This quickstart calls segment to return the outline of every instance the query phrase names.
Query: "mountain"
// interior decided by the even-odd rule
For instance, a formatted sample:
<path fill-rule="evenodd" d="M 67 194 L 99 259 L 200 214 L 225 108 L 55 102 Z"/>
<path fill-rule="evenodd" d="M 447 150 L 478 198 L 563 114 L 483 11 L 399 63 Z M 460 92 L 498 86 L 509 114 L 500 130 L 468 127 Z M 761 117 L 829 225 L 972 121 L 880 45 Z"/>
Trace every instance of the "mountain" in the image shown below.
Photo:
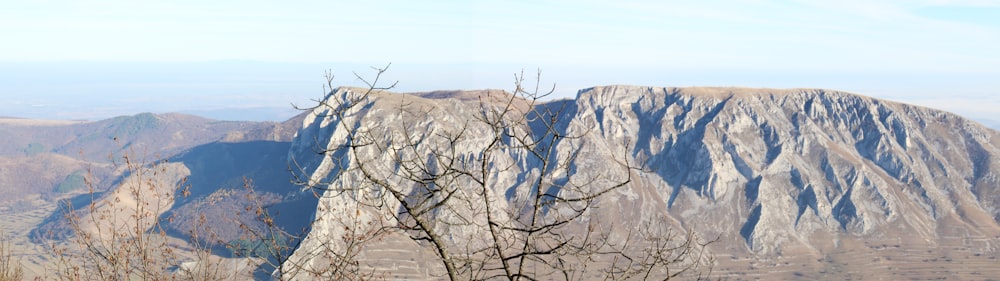
<path fill-rule="evenodd" d="M 836 91 L 813 89 L 681 88 L 605 86 L 581 90 L 575 99 L 539 102 L 534 110 L 560 109 L 557 115 L 530 116 L 532 130 L 540 129 L 539 117 L 557 121 L 551 127 L 569 138 L 552 141 L 553 155 L 570 160 L 567 171 L 580 179 L 597 179 L 617 175 L 614 162 L 627 162 L 640 168 L 631 173 L 631 182 L 599 198 L 582 219 L 616 227 L 617 235 L 655 224 L 719 240 L 708 247 L 717 258 L 712 276 L 724 279 L 926 279 L 931 278 L 984 279 L 1000 275 L 996 262 L 1000 240 L 1000 147 L 993 143 L 1000 133 L 951 113 Z M 108 161 L 126 151 L 143 156 L 143 161 L 167 160 L 160 186 L 175 183 L 188 186 L 189 195 L 176 198 L 161 215 L 168 233 L 182 242 L 192 233 L 227 243 L 244 239 L 239 222 L 256 231 L 263 227 L 249 211 L 244 180 L 251 179 L 261 203 L 274 213 L 279 228 L 293 234 L 306 232 L 287 265 L 328 265 L 322 257 L 310 255 L 346 232 L 338 225 L 343 219 L 394 224 L 363 212 L 335 188 L 355 185 L 360 176 L 358 168 L 342 161 L 352 147 L 345 145 L 346 128 L 362 128 L 376 137 L 408 127 L 413 136 L 436 142 L 462 128 L 466 130 L 459 142 L 439 144 L 474 162 L 490 128 L 477 122 L 481 102 L 509 103 L 526 110 L 530 103 L 498 90 L 409 93 L 378 92 L 340 121 L 323 106 L 282 123 L 219 121 L 181 114 L 140 114 L 93 122 L 0 119 L 0 225 L 26 254 L 30 272 L 41 274 L 46 254 L 24 242 L 30 229 L 36 234 L 58 233 L 66 229 L 56 202 L 63 199 L 82 207 L 90 199 L 83 177 L 96 176 L 96 198 L 122 195 L 115 183 L 129 180 L 128 174 Z M 360 257 L 363 266 L 394 278 L 432 279 L 442 271 L 426 241 L 414 241 L 404 233 L 390 233 L 366 246 Z M 532 177 L 542 168 L 538 162 L 528 161 L 524 150 L 510 149 L 494 155 L 502 169 L 494 175 L 490 201 L 504 207 L 532 192 L 523 179 Z M 478 241 L 481 231 L 440 223 L 434 227 L 447 235 L 450 245 L 470 245 Z M 361 91 L 355 88 L 338 88 L 327 97 L 327 105 Z M 391 155 L 368 151 L 358 155 L 378 164 L 392 163 Z M 316 181 L 333 190 L 304 190 L 292 180 Z M 462 216 L 461 210 L 436 214 L 443 223 Z M 567 174 L 552 174 L 544 180 L 565 185 Z M 484 96 L 510 98 L 498 102 Z M 395 172 L 391 165 L 381 172 Z"/>
<path fill-rule="evenodd" d="M 535 108 L 562 108 L 556 122 L 561 133 L 577 137 L 554 142 L 556 156 L 572 153 L 572 172 L 586 178 L 599 178 L 611 159 L 626 160 L 644 168 L 627 185 L 601 197 L 584 219 L 597 219 L 635 228 L 650 220 L 718 239 L 709 249 L 719 258 L 714 274 L 724 278 L 803 279 L 914 278 L 945 277 L 976 279 L 1000 275 L 995 265 L 1000 235 L 1000 147 L 993 140 L 1000 138 L 999 132 L 951 113 L 842 92 L 811 89 L 682 88 L 607 86 L 581 90 L 575 99 L 540 103 Z M 469 140 L 453 147 L 455 154 L 476 159 L 478 136 L 490 134 L 487 127 L 476 125 L 479 93 L 443 92 L 411 95 L 379 92 L 341 121 L 321 107 L 305 118 L 290 147 L 289 156 L 303 177 L 333 189 L 349 185 L 360 176 L 356 166 L 346 166 L 338 156 L 347 155 L 352 146 L 345 144 L 346 128 L 358 128 L 376 136 L 399 131 L 402 122 L 419 125 L 414 137 L 448 135 L 461 127 Z M 348 212 L 349 194 L 329 191 L 317 201 L 315 224 L 289 262 L 293 264 L 323 265 L 312 252 L 343 232 L 332 222 L 355 215 Z M 420 277 L 440 269 L 420 257 L 430 254 L 428 247 L 400 236 L 363 254 L 375 269 L 392 270 L 396 276 Z M 511 168 L 498 172 L 493 200 L 502 206 L 527 188 L 516 180 L 541 169 L 535 164 L 513 160 Z M 470 238 L 468 230 L 439 226 L 457 245 Z M 359 89 L 340 88 L 327 97 L 331 105 Z M 404 114 L 401 106 L 420 108 L 421 115 Z M 508 151 L 504 159 L 523 159 L 522 152 Z M 361 221 L 380 221 L 359 211 Z M 392 160 L 383 155 L 361 155 L 373 159 Z M 331 151 L 317 154 L 317 147 Z"/>
<path fill-rule="evenodd" d="M 156 151 L 164 157 L 177 153 L 194 145 L 215 141 L 280 140 L 282 127 L 280 123 L 267 122 L 219 121 L 186 114 L 171 113 L 161 114 L 143 113 L 131 116 L 122 116 L 93 122 L 71 121 L 54 121 L 19 119 L 0 119 L 0 132 L 9 137 L 0 142 L 0 155 L 30 154 L 44 152 L 48 152 L 73 156 L 80 156 L 91 161 L 106 161 L 110 152 L 125 149 L 133 149 L 140 153 Z"/>
<path fill-rule="evenodd" d="M 284 123 L 219 121 L 190 115 L 172 113 L 160 114 L 143 113 L 131 116 L 123 116 L 93 122 L 38 120 L 7 118 L 0 121 L 0 158 L 0 179 L 0 194 L 10 194 L 0 198 L 0 202 L 21 200 L 30 194 L 47 194 L 64 181 L 90 173 L 95 174 L 96 180 L 105 181 L 112 175 L 111 159 L 127 152 L 140 161 L 150 162 L 171 156 L 196 146 L 213 142 L 278 141 L 288 142 L 298 126 L 294 120 L 301 120 L 301 116 Z M 35 175 L 34 178 L 19 175 Z"/>
<path fill-rule="evenodd" d="M 167 160 L 170 173 L 162 173 L 159 178 L 149 178 L 167 186 L 189 184 L 193 195 L 178 199 L 164 216 L 173 215 L 176 219 L 166 225 L 174 236 L 184 237 L 191 229 L 193 217 L 204 214 L 214 221 L 227 221 L 218 217 L 219 211 L 200 212 L 198 208 L 213 194 L 236 194 L 228 191 L 242 189 L 242 177 L 254 178 L 262 193 L 273 198 L 276 190 L 286 193 L 296 190 L 290 187 L 285 160 L 289 141 L 302 122 L 303 114 L 282 123 L 268 122 L 220 121 L 189 115 L 173 113 L 161 114 L 144 113 L 96 121 L 70 121 L 0 118 L 0 191 L 0 228 L 13 239 L 18 252 L 25 253 L 29 277 L 45 272 L 43 265 L 48 261 L 41 249 L 27 242 L 29 236 L 37 243 L 42 236 L 65 233 L 67 225 L 60 207 L 62 202 L 72 202 L 77 207 L 85 206 L 94 197 L 115 196 L 123 191 L 113 189 L 119 182 L 128 181 L 129 172 L 121 157 L 127 153 L 134 163 L 145 164 Z M 214 231 L 225 237 L 232 237 L 232 230 L 222 227 Z M 245 199 L 237 196 L 223 201 L 229 203 Z M 295 200 L 279 196 L 275 203 Z M 288 219 L 301 225 L 300 220 Z"/>

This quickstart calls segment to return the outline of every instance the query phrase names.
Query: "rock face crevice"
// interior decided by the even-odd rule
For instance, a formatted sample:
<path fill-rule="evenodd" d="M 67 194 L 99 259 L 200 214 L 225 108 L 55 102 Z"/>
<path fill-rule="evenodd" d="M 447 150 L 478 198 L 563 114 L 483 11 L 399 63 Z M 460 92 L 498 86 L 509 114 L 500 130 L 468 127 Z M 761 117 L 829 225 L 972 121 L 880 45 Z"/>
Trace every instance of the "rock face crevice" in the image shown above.
<path fill-rule="evenodd" d="M 914 241 L 935 241 L 951 229 L 960 228 L 966 233 L 992 237 L 1000 235 L 1000 156 L 1000 147 L 992 142 L 1000 133 L 950 113 L 835 91 L 807 89 L 683 88 L 604 86 L 580 90 L 576 99 L 548 102 L 538 107 L 562 108 L 561 116 L 535 116 L 531 118 L 558 118 L 557 129 L 567 135 L 580 136 L 569 140 L 548 140 L 559 158 L 576 152 L 570 173 L 586 175 L 601 172 L 609 159 L 625 159 L 644 168 L 631 184 L 603 198 L 595 212 L 638 214 L 619 218 L 619 225 L 635 225 L 664 216 L 698 233 L 720 234 L 719 249 L 740 248 L 755 255 L 772 256 L 798 249 L 821 254 L 842 244 L 838 240 L 914 236 Z M 404 121 L 396 109 L 401 104 L 419 104 L 439 109 L 405 121 L 428 133 L 439 132 L 452 126 L 466 126 L 473 136 L 485 128 L 469 125 L 475 114 L 460 98 L 432 99 L 402 94 L 378 93 L 370 103 L 347 115 L 349 120 L 339 120 L 320 111 L 306 118 L 292 145 L 290 156 L 307 176 L 332 188 L 351 185 L 352 175 L 337 172 L 351 168 L 340 151 L 349 132 L 337 122 L 353 122 L 357 128 L 388 128 Z M 532 192 L 561 192 L 557 189 L 537 191 L 522 182 L 541 166 L 515 151 L 510 151 L 501 165 L 517 167 L 495 173 L 494 195 L 499 206 Z M 327 190 L 316 214 L 318 222 L 348 214 L 338 197 Z M 311 232 L 335 234 L 334 228 L 318 223 Z M 475 140 L 459 153 L 475 160 Z M 457 233 L 454 237 L 469 237 L 473 230 L 441 229 Z M 351 94 L 352 89 L 339 89 L 330 98 Z M 301 247 L 308 247 L 317 236 L 311 233 Z M 333 151 L 325 155 L 316 153 L 315 147 Z M 630 210 L 615 210 L 627 205 Z"/>

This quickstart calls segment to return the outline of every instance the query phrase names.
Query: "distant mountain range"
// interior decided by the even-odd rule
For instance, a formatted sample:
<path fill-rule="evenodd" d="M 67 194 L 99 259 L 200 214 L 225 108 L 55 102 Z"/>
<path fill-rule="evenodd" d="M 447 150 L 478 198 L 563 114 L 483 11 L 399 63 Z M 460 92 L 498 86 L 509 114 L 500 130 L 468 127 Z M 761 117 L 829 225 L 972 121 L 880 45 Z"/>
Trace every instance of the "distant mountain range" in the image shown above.
<path fill-rule="evenodd" d="M 709 248 L 718 260 L 714 275 L 722 278 L 751 279 L 943 278 L 974 279 L 1000 275 L 995 261 L 1000 251 L 1000 156 L 1000 132 L 951 113 L 836 91 L 809 89 L 688 88 L 604 86 L 581 90 L 575 99 L 544 102 L 536 106 L 564 108 L 560 131 L 583 137 L 555 144 L 558 151 L 565 146 L 582 145 L 573 170 L 583 176 L 605 169 L 607 159 L 624 158 L 645 168 L 629 185 L 600 199 L 590 217 L 636 227 L 644 221 L 666 218 L 662 223 L 721 239 Z M 90 169 L 104 191 L 123 175 L 107 160 L 125 151 L 186 166 L 192 193 L 168 210 L 178 218 L 168 226 L 179 237 L 196 230 L 194 222 L 201 213 L 218 222 L 230 219 L 225 212 L 241 205 L 242 178 L 251 178 L 281 214 L 281 225 L 287 229 L 306 229 L 311 221 L 341 215 L 323 206 L 338 205 L 339 196 L 315 197 L 291 184 L 291 159 L 306 178 L 330 179 L 330 185 L 349 184 L 350 173 L 338 176 L 327 155 L 316 153 L 316 147 L 343 149 L 340 128 L 325 125 L 331 122 L 350 122 L 361 127 L 388 130 L 396 125 L 399 104 L 418 104 L 429 108 L 424 118 L 409 121 L 429 125 L 417 134 L 446 131 L 474 116 L 482 91 L 445 91 L 407 94 L 376 92 L 361 112 L 347 120 L 333 120 L 319 108 L 281 123 L 219 121 L 183 114 L 140 114 L 93 122 L 63 122 L 0 118 L 0 206 L 47 206 L 50 217 L 21 225 L 12 234 L 27 237 L 29 231 L 55 232 L 66 227 L 50 202 L 84 195 L 76 178 Z M 338 231 L 313 224 L 292 261 L 310 263 L 309 249 L 323 244 L 324 236 Z M 392 245 L 415 251 L 393 257 L 403 264 L 414 264 L 413 277 L 420 277 L 428 265 L 417 262 L 422 244 L 407 240 Z M 497 177 L 515 179 L 540 168 L 522 162 Z M 237 239 L 239 230 L 216 224 L 225 241 Z M 494 195 L 515 194 L 522 185 L 495 186 Z M 358 88 L 338 88 L 327 97 L 333 100 Z M 25 211 L 0 207 L 0 216 L 18 216 Z M 475 155 L 475 147 L 456 147 L 459 154 Z M 469 135 L 484 134 L 471 125 Z"/>
<path fill-rule="evenodd" d="M 29 193 L 48 193 L 65 178 L 74 173 L 84 173 L 88 168 L 101 175 L 109 174 L 109 164 L 113 156 L 128 151 L 148 161 L 165 158 L 196 146 L 212 142 L 241 142 L 254 140 L 287 141 L 295 130 L 278 123 L 236 122 L 217 121 L 185 114 L 165 114 L 157 115 L 144 113 L 132 116 L 123 116 L 94 122 L 72 121 L 57 121 L 5 118 L 0 121 L 0 156 L 4 161 L 0 162 L 12 168 L 0 170 L 0 180 L 0 194 Z M 19 200 L 22 196 L 1 196 L 0 201 Z"/>

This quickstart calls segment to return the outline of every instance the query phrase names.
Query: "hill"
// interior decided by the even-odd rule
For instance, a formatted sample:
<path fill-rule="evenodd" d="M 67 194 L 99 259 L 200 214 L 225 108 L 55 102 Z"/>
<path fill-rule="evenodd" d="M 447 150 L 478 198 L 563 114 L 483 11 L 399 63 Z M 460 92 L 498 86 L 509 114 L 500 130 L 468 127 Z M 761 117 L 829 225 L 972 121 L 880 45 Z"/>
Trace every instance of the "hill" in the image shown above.
<path fill-rule="evenodd" d="M 177 113 L 159 114 L 145 113 L 90 122 L 4 118 L 0 121 L 0 168 L 0 217 L 4 219 L 3 229 L 16 240 L 17 252 L 23 252 L 29 265 L 29 276 L 44 273 L 44 264 L 51 262 L 40 249 L 27 242 L 29 235 L 38 243 L 44 234 L 65 233 L 66 226 L 63 214 L 58 208 L 63 200 L 76 203 L 77 207 L 85 206 L 92 191 L 97 197 L 115 194 L 112 189 L 127 177 L 128 170 L 121 157 L 127 153 L 135 163 L 149 164 L 163 160 L 174 161 L 197 168 L 205 167 L 204 161 L 185 156 L 184 151 L 218 151 L 214 147 L 237 147 L 245 143 L 268 143 L 272 145 L 255 147 L 278 147 L 278 158 L 257 158 L 264 150 L 244 149 L 240 152 L 243 159 L 266 159 L 272 163 L 265 172 L 276 174 L 286 174 L 283 162 L 287 144 L 301 121 L 302 115 L 284 123 L 219 121 Z M 250 172 L 240 170 L 251 165 L 235 165 L 229 162 L 222 164 L 217 161 L 205 170 L 196 170 L 197 175 L 184 176 L 191 171 L 186 167 L 177 167 L 179 177 L 191 178 L 199 190 L 219 189 L 223 182 L 235 180 L 224 176 L 241 177 L 245 175 L 257 178 L 268 184 L 276 182 L 253 172 L 262 167 L 250 167 Z M 184 206 L 190 201 L 202 200 L 206 193 L 182 200 L 176 205 Z M 220 173 L 220 164 L 229 167 L 230 173 Z M 220 155 L 205 152 L 201 157 Z M 161 179 L 171 184 L 178 179 Z M 186 229 L 171 225 L 172 229 Z M 187 220 L 177 220 L 178 225 Z"/>

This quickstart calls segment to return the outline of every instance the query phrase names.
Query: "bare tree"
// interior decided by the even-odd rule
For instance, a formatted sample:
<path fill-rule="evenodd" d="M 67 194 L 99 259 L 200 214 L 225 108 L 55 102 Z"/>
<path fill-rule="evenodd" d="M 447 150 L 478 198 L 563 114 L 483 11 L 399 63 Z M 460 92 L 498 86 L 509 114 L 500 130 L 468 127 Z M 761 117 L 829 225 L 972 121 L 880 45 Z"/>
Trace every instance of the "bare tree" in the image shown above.
<path fill-rule="evenodd" d="M 401 232 L 434 251 L 449 280 L 512 280 L 621 278 L 666 279 L 692 272 L 698 272 L 711 261 L 699 239 L 690 231 L 682 235 L 659 229 L 645 229 L 636 233 L 616 234 L 614 224 L 601 224 L 589 213 L 602 196 L 627 186 L 642 169 L 628 162 L 629 143 L 612 159 L 605 159 L 608 169 L 583 173 L 575 170 L 578 157 L 585 152 L 588 128 L 569 128 L 570 103 L 543 103 L 554 90 L 541 90 L 538 75 L 534 87 L 526 87 L 524 73 L 516 75 L 513 93 L 495 91 L 481 94 L 472 110 L 462 111 L 469 103 L 440 106 L 380 93 L 395 86 L 379 87 L 379 80 L 388 67 L 376 69 L 375 80 L 369 81 L 355 74 L 368 87 L 364 90 L 333 92 L 309 110 L 329 124 L 338 138 L 332 145 L 318 144 L 314 151 L 324 156 L 333 176 L 318 178 L 295 161 L 292 168 L 298 182 L 320 196 L 339 199 L 340 239 L 334 239 L 320 251 L 300 249 L 312 253 L 299 260 L 285 261 L 294 268 L 281 274 L 311 272 L 311 278 L 331 275 L 315 271 L 345 263 L 357 267 L 357 256 L 367 241 L 390 232 Z M 304 264 L 303 260 L 324 252 L 334 257 L 328 267 Z M 383 106 L 391 103 L 395 112 L 380 111 L 381 117 L 367 114 L 376 100 Z M 327 74 L 327 86 L 332 90 L 332 75 Z M 378 122 L 379 117 L 392 122 Z"/>
<path fill-rule="evenodd" d="M 234 269 L 222 266 L 221 259 L 212 255 L 213 242 L 204 242 L 204 238 L 192 232 L 189 240 L 174 238 L 167 234 L 164 224 L 171 217 L 161 217 L 174 203 L 176 195 L 187 196 L 187 189 L 183 188 L 188 172 L 184 165 L 163 160 L 150 163 L 140 159 L 135 159 L 133 150 L 122 154 L 120 162 L 112 160 L 122 173 L 122 177 L 115 187 L 104 193 L 97 193 L 91 175 L 84 178 L 89 190 L 90 202 L 83 206 L 73 206 L 71 201 L 63 201 L 61 206 L 69 232 L 66 240 L 50 238 L 48 249 L 56 258 L 56 268 L 51 269 L 52 278 L 67 280 L 213 280 L 235 279 Z"/>
<path fill-rule="evenodd" d="M 20 280 L 24 277 L 23 268 L 19 260 L 15 259 L 12 247 L 5 233 L 0 233 L 0 281 L 15 281 Z"/>
<path fill-rule="evenodd" d="M 524 72 L 516 75 L 513 92 L 486 91 L 471 101 L 453 101 L 445 105 L 382 92 L 395 86 L 378 86 L 386 68 L 377 68 L 373 81 L 355 74 L 367 87 L 356 91 L 332 91 L 333 76 L 328 71 L 324 95 L 311 110 L 338 139 L 328 145 L 317 140 L 313 151 L 323 156 L 329 176 L 319 177 L 294 160 L 291 166 L 296 182 L 318 197 L 332 200 L 333 204 L 320 204 L 312 228 L 329 232 L 317 243 L 303 245 L 304 235 L 282 229 L 249 179 L 244 180 L 246 199 L 245 212 L 253 214 L 259 222 L 208 222 L 203 215 L 198 224 L 235 223 L 244 231 L 246 244 L 228 244 L 230 249 L 276 279 L 368 280 L 387 277 L 362 263 L 361 258 L 369 247 L 381 240 L 404 236 L 436 254 L 441 274 L 451 280 L 630 279 L 666 279 L 686 275 L 701 276 L 711 270 L 712 259 L 701 240 L 691 232 L 678 232 L 653 220 L 637 228 L 601 222 L 594 209 L 606 195 L 629 186 L 634 176 L 645 171 L 629 162 L 630 143 L 621 143 L 600 171 L 578 172 L 581 156 L 595 149 L 589 139 L 590 128 L 572 127 L 573 105 L 567 102 L 543 102 L 555 89 L 541 90 L 539 74 L 533 87 L 526 87 Z M 173 205 L 176 195 L 185 196 L 183 165 L 161 161 L 150 164 L 124 153 L 120 164 L 125 175 L 115 189 L 103 195 L 96 193 L 90 177 L 85 178 L 92 200 L 85 206 L 64 205 L 72 236 L 69 244 L 53 243 L 51 249 L 60 260 L 55 278 L 74 280 L 172 280 L 177 279 L 216 280 L 241 278 L 210 251 L 223 241 L 191 231 L 188 241 L 167 236 L 161 215 Z"/>
<path fill-rule="evenodd" d="M 380 237 L 375 233 L 364 233 L 354 232 L 361 230 L 357 217 L 350 217 L 338 218 L 340 224 L 350 230 L 341 237 L 335 241 L 329 241 L 319 246 L 316 252 L 323 256 L 312 257 L 324 259 L 326 263 L 322 267 L 306 268 L 285 262 L 292 251 L 298 247 L 303 235 L 309 229 L 291 230 L 284 229 L 278 225 L 276 216 L 272 212 L 269 207 L 256 191 L 252 179 L 244 178 L 244 187 L 248 204 L 243 211 L 252 213 L 257 221 L 251 222 L 238 222 L 244 233 L 242 241 L 252 241 L 246 245 L 227 245 L 237 256 L 241 256 L 261 259 L 256 273 L 264 273 L 269 274 L 293 271 L 301 271 L 302 275 L 314 280 L 318 277 L 326 277 L 332 280 L 365 280 L 374 279 L 374 273 L 362 271 L 355 259 L 362 245 L 371 240 Z M 292 279 L 295 275 L 279 275 L 272 276 L 279 280 Z M 336 252 L 332 248 L 333 242 L 343 242 Z M 250 225 L 262 222 L 262 227 L 254 227 Z M 369 227 L 365 229 L 379 229 Z M 285 268 L 290 266 L 295 268 Z"/>

